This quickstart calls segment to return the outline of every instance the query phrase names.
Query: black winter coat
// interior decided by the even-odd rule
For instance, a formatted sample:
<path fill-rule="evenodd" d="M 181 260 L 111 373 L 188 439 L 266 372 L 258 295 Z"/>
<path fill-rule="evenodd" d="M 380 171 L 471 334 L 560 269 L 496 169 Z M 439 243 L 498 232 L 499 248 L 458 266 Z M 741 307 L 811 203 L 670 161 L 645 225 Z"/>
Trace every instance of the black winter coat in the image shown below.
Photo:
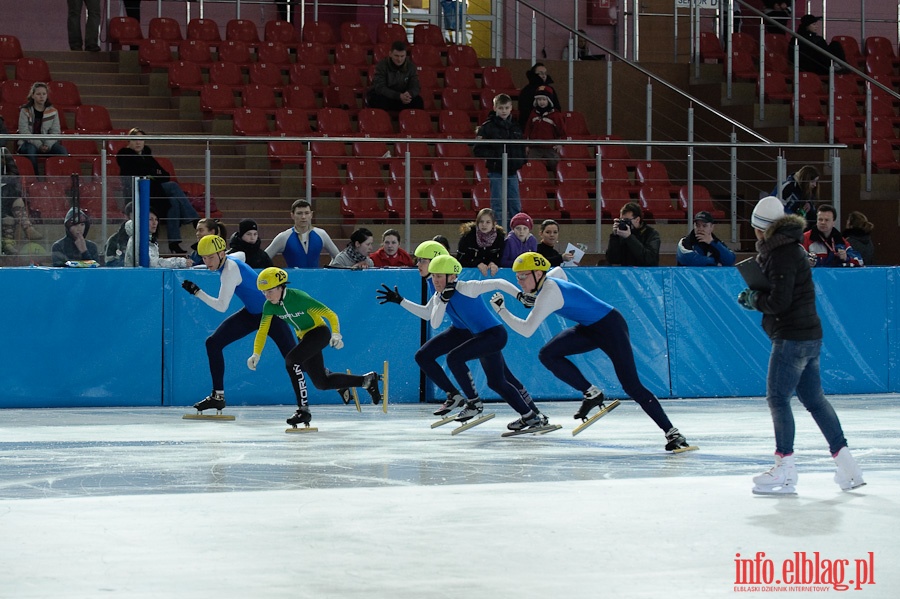
<path fill-rule="evenodd" d="M 499 226 L 495 226 L 497 234 L 494 243 L 488 248 L 481 248 L 477 242 L 477 227 L 473 227 L 467 232 L 461 236 L 458 246 L 457 258 L 463 267 L 476 267 L 480 264 L 488 265 L 493 263 L 499 266 L 505 242 L 504 233 L 503 229 Z"/>
<path fill-rule="evenodd" d="M 517 122 L 510 117 L 506 119 L 501 119 L 492 111 L 487 120 L 477 129 L 476 136 L 486 140 L 523 140 L 523 133 Z M 504 144 L 481 144 L 475 143 L 473 150 L 475 157 L 486 159 L 486 165 L 489 172 L 497 173 L 502 172 L 502 157 Z M 526 160 L 525 151 L 525 146 L 520 144 L 511 144 L 505 146 L 508 157 L 508 175 L 513 176 L 523 166 Z"/>

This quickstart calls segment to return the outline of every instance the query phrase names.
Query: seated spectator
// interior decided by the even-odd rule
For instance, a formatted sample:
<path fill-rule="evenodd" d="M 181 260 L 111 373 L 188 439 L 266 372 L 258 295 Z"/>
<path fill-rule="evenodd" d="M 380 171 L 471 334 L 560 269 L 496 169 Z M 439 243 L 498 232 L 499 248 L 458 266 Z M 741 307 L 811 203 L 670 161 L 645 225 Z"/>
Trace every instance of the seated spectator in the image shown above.
<path fill-rule="evenodd" d="M 621 208 L 619 218 L 614 219 L 612 231 L 606 253 L 606 257 L 608 265 L 625 266 L 659 266 L 659 251 L 661 243 L 660 235 L 655 229 L 644 223 L 642 209 L 637 203 L 629 202 Z"/>
<path fill-rule="evenodd" d="M 796 214 L 807 219 L 807 229 L 811 228 L 816 222 L 816 203 L 818 199 L 818 191 L 819 171 L 814 167 L 806 164 L 796 172 L 788 176 L 780 186 L 774 190 L 772 195 L 781 199 L 785 206 L 785 214 Z"/>
<path fill-rule="evenodd" d="M 2 217 L 9 217 L 13 218 L 13 237 L 18 246 L 24 241 L 35 241 L 43 239 L 43 234 L 33 225 L 28 206 L 24 197 L 20 196 L 13 196 L 11 197 L 3 196 Z"/>
<path fill-rule="evenodd" d="M 405 109 L 424 109 L 424 102 L 420 95 L 420 86 L 416 66 L 408 56 L 406 44 L 402 41 L 397 40 L 392 43 L 389 55 L 378 62 L 375 67 L 372 79 L 372 85 L 366 93 L 366 103 L 369 108 L 378 108 L 390 111 L 399 111 Z"/>
<path fill-rule="evenodd" d="M 507 268 L 511 267 L 516 258 L 523 253 L 537 251 L 537 239 L 532 235 L 533 221 L 529 215 L 520 212 L 513 216 L 510 223 L 511 230 L 505 239 L 503 252 L 499 266 Z"/>
<path fill-rule="evenodd" d="M 371 231 L 365 228 L 359 228 L 352 233 L 347 247 L 334 258 L 329 265 L 330 267 L 345 268 L 356 270 L 365 269 L 373 267 L 373 261 L 368 257 L 372 249 L 373 239 L 373 235 Z"/>
<path fill-rule="evenodd" d="M 695 214 L 693 228 L 689 235 L 681 239 L 676 247 L 676 261 L 678 265 L 689 266 L 734 266 L 736 259 L 735 254 L 714 234 L 715 222 L 713 216 L 708 211 L 702 211 Z"/>
<path fill-rule="evenodd" d="M 446 250 L 450 253 L 451 251 L 450 247 L 450 243 L 447 237 L 439 234 L 434 236 L 432 240 L 437 242 L 444 246 Z"/>
<path fill-rule="evenodd" d="M 489 208 L 483 208 L 478 212 L 475 222 L 464 223 L 460 228 L 460 239 L 458 244 L 457 259 L 463 267 L 477 267 L 483 276 L 496 275 L 503 252 L 505 242 L 504 238 L 505 232 L 501 226 L 497 225 L 494 211 Z"/>
<path fill-rule="evenodd" d="M 824 205 L 818 208 L 816 226 L 804 233 L 802 244 L 809 254 L 810 264 L 815 267 L 863 266 L 863 262 L 859 254 L 834 226 L 836 218 L 836 211 L 831 205 Z"/>
<path fill-rule="evenodd" d="M 142 138 L 146 133 L 138 128 L 133 128 L 127 133 L 131 137 L 127 146 L 119 150 L 116 158 L 122 177 L 148 177 L 150 181 L 150 196 L 151 208 L 157 215 L 162 214 L 166 216 L 167 235 L 170 253 L 183 253 L 187 251 L 181 247 L 181 225 L 195 224 L 199 216 L 180 186 L 172 180 L 170 175 L 153 156 L 150 147 L 145 144 Z"/>
<path fill-rule="evenodd" d="M 785 31 L 777 25 L 786 29 L 790 29 L 790 19 L 791 13 L 790 2 L 782 0 L 765 0 L 765 15 L 775 21 L 777 26 L 767 22 L 765 26 L 765 32 L 784 35 Z"/>
<path fill-rule="evenodd" d="M 518 100 L 518 121 L 521 128 L 524 129 L 533 109 L 535 95 L 539 87 L 546 86 L 552 86 L 553 80 L 549 74 L 546 66 L 540 62 L 536 62 L 526 73 L 528 83 L 519 91 Z M 552 95 L 550 96 L 553 106 L 559 108 L 561 104 L 553 88 L 549 87 Z"/>
<path fill-rule="evenodd" d="M 374 266 L 379 268 L 386 267 L 413 267 L 414 263 L 413 259 L 404 249 L 400 247 L 401 236 L 399 231 L 395 229 L 387 229 L 382 236 L 382 247 L 369 255 Z"/>
<path fill-rule="evenodd" d="M 230 249 L 227 254 L 244 262 L 254 269 L 263 269 L 274 265 L 272 260 L 261 247 L 261 240 L 259 236 L 257 223 L 249 218 L 240 221 L 238 231 L 234 233 L 229 242 Z"/>
<path fill-rule="evenodd" d="M 197 242 L 191 245 L 192 252 L 189 256 L 195 266 L 204 264 L 202 259 L 197 252 L 197 247 L 200 239 L 207 235 L 217 235 L 223 239 L 227 239 L 227 230 L 224 224 L 216 219 L 210 218 L 205 218 L 198 220 L 195 230 Z"/>
<path fill-rule="evenodd" d="M 843 235 L 847 242 L 859 253 L 864 265 L 870 266 L 875 264 L 874 257 L 874 245 L 871 238 L 871 233 L 874 228 L 874 224 L 870 222 L 864 214 L 858 211 L 853 211 L 848 215 L 845 229 L 843 231 Z"/>
<path fill-rule="evenodd" d="M 130 237 L 126 229 L 127 220 L 122 222 L 116 232 L 111 235 L 106 242 L 105 251 L 105 266 L 110 267 L 121 267 L 125 266 L 125 255 Z M 132 212 L 133 203 L 129 201 L 125 208 L 124 212 L 129 218 L 133 217 Z"/>
<path fill-rule="evenodd" d="M 560 266 L 565 262 L 571 262 L 574 257 L 574 252 L 567 252 L 561 255 L 555 248 L 558 242 L 560 230 L 557 221 L 550 219 L 545 219 L 540 226 L 540 241 L 537 245 L 536 251 L 549 261 L 550 265 L 554 267 Z"/>
<path fill-rule="evenodd" d="M 327 251 L 333 259 L 338 255 L 339 251 L 327 232 L 320 228 L 314 227 L 312 223 L 313 212 L 310 202 L 304 199 L 298 199 L 291 204 L 291 216 L 295 226 L 277 234 L 265 251 L 273 260 L 277 254 L 282 253 L 287 267 L 292 268 L 318 268 L 320 264 L 320 257 L 323 249 Z"/>
<path fill-rule="evenodd" d="M 18 134 L 26 137 L 18 141 L 18 153 L 26 156 L 32 162 L 34 173 L 38 174 L 38 155 L 68 155 L 66 148 L 54 137 L 61 134 L 60 116 L 49 100 L 49 90 L 47 84 L 40 82 L 34 82 L 31 87 L 25 104 L 21 106 L 19 114 Z"/>
<path fill-rule="evenodd" d="M 151 209 L 149 214 L 148 225 L 150 238 L 149 243 L 149 266 L 152 268 L 191 268 L 192 262 L 190 258 L 184 257 L 161 258 L 157 241 L 157 233 L 159 222 L 158 215 Z M 136 254 L 135 247 L 134 220 L 129 220 L 125 225 L 127 234 L 129 237 L 125 255 L 125 265 L 131 267 L 138 265 L 140 259 Z"/>
<path fill-rule="evenodd" d="M 74 208 L 70 208 L 66 216 L 64 222 L 66 233 L 65 237 L 55 242 L 51 247 L 52 265 L 56 267 L 66 266 L 67 261 L 84 261 L 91 260 L 99 264 L 99 253 L 96 244 L 85 238 L 90 229 L 90 220 L 87 214 L 80 210 L 76 212 Z"/>
<path fill-rule="evenodd" d="M 831 58 L 829 54 L 843 61 L 845 56 L 842 46 L 836 40 L 828 44 L 821 34 L 821 17 L 808 14 L 801 18 L 797 33 L 801 37 L 816 47 L 811 47 L 806 44 L 800 44 L 799 51 L 799 70 L 828 76 L 830 70 Z M 799 43 L 794 39 L 790 43 L 788 59 L 793 63 L 794 57 L 794 47 Z M 840 72 L 846 70 L 835 64 L 835 71 Z"/>
<path fill-rule="evenodd" d="M 561 140 L 566 139 L 565 122 L 562 114 L 553 103 L 552 98 L 555 94 L 550 86 L 539 86 L 535 93 L 532 113 L 526 123 L 524 131 L 524 138 L 531 140 Z M 560 146 L 539 145 L 541 146 L 527 146 L 527 159 L 545 160 L 547 169 L 554 173 L 560 157 Z"/>

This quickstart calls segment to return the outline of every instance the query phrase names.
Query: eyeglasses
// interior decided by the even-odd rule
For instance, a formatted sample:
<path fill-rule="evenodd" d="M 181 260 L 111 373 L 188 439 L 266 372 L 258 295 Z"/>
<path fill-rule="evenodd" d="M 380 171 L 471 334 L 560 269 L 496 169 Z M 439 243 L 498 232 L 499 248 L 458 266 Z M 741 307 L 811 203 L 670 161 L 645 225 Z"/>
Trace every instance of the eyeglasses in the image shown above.
<path fill-rule="evenodd" d="M 531 271 L 525 271 L 523 272 L 517 273 L 516 276 L 517 280 L 523 280 L 527 278 L 531 273 L 532 275 Z"/>

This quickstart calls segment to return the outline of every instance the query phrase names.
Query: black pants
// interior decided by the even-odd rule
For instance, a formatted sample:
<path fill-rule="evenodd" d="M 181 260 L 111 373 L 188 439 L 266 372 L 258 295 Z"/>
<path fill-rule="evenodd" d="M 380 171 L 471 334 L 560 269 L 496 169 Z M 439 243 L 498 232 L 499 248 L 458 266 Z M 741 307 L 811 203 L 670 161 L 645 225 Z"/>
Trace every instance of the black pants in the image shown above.
<path fill-rule="evenodd" d="M 328 371 L 325 367 L 322 352 L 329 344 L 331 337 L 331 330 L 326 326 L 318 326 L 305 333 L 303 337 L 299 342 L 285 357 L 285 365 L 295 391 L 298 406 L 305 406 L 308 402 L 308 395 L 304 372 L 308 373 L 315 387 L 320 390 L 359 387 L 363 385 L 363 376 L 338 373 Z"/>
<path fill-rule="evenodd" d="M 141 0 L 123 0 L 126 16 L 133 18 L 140 22 L 141 16 L 140 4 Z"/>
<path fill-rule="evenodd" d="M 367 104 L 369 108 L 377 108 L 389 111 L 394 111 L 398 112 L 405 109 L 424 109 L 424 102 L 421 96 L 414 96 L 409 104 L 405 104 L 398 99 L 391 99 L 377 94 L 369 93 L 367 96 Z"/>

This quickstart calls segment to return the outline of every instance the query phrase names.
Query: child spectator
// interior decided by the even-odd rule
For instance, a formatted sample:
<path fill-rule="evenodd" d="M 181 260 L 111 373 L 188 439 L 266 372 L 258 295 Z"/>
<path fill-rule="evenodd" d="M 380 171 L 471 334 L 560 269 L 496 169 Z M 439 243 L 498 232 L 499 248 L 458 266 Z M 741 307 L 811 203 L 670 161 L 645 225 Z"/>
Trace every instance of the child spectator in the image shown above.
<path fill-rule="evenodd" d="M 566 139 L 565 125 L 563 116 L 557 109 L 552 100 L 555 94 L 550 86 L 539 86 L 535 93 L 533 108 L 530 116 L 526 122 L 524 133 L 525 139 L 534 140 Z M 560 158 L 559 146 L 538 145 L 540 146 L 528 146 L 527 153 L 529 159 L 545 159 L 548 170 L 555 173 L 556 165 Z"/>
<path fill-rule="evenodd" d="M 227 253 L 236 259 L 244 262 L 254 269 L 264 269 L 273 265 L 272 260 L 261 247 L 257 223 L 250 219 L 245 219 L 239 222 L 239 230 L 232 235 L 229 244 L 231 250 Z"/>
<path fill-rule="evenodd" d="M 90 220 L 87 214 L 80 210 L 76 213 L 75 208 L 70 208 L 64 221 L 66 236 L 55 242 L 51 248 L 52 260 L 52 265 L 56 267 L 66 266 L 67 261 L 81 261 L 92 260 L 97 263 L 99 259 L 98 248 L 94 242 L 85 238 L 90 228 Z"/>
<path fill-rule="evenodd" d="M 400 234 L 398 230 L 394 229 L 387 229 L 382 236 L 382 248 L 368 255 L 374 266 L 379 268 L 386 267 L 413 267 L 414 263 L 411 256 L 404 249 L 400 247 Z"/>
<path fill-rule="evenodd" d="M 517 172 L 525 162 L 524 146 L 517 144 L 475 144 L 473 151 L 476 157 L 485 159 L 491 187 L 491 208 L 496 216 L 502 215 L 503 164 L 502 159 L 503 153 L 507 153 L 507 178 L 506 182 L 508 214 L 514 214 L 521 211 Z M 493 101 L 493 109 L 488 118 L 476 131 L 476 139 L 493 140 L 523 140 L 522 132 L 518 124 L 512 117 L 512 99 L 506 94 L 498 94 Z"/>
<path fill-rule="evenodd" d="M 497 224 L 493 210 L 485 208 L 478 212 L 475 222 L 464 223 L 460 228 L 461 236 L 458 245 L 457 258 L 463 267 L 477 267 L 483 276 L 495 275 L 498 270 L 504 246 L 504 229 Z"/>
<path fill-rule="evenodd" d="M 532 235 L 533 221 L 529 215 L 520 212 L 513 216 L 510 223 L 511 230 L 506 238 L 502 255 L 500 265 L 506 268 L 511 267 L 515 259 L 524 252 L 537 252 L 537 239 Z"/>

